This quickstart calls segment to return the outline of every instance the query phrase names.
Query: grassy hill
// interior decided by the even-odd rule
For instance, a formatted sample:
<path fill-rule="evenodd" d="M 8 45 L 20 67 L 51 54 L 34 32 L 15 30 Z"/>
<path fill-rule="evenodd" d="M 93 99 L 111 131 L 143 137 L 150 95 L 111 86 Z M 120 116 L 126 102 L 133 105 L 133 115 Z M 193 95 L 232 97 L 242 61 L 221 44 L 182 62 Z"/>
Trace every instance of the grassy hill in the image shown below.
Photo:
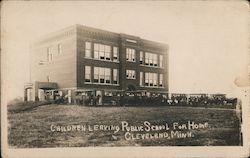
<path fill-rule="evenodd" d="M 233 146 L 240 144 L 239 120 L 234 109 L 203 108 L 185 107 L 97 107 L 88 107 L 76 105 L 62 105 L 50 104 L 48 105 L 38 106 L 32 109 L 22 111 L 13 113 L 9 112 L 8 117 L 9 124 L 8 131 L 8 139 L 9 145 L 13 148 L 40 147 L 74 147 L 97 146 L 226 146 L 224 145 Z M 194 129 L 174 129 L 172 124 L 177 123 L 180 125 L 185 124 L 189 121 L 202 124 L 207 123 L 209 127 Z M 144 122 L 149 121 L 153 125 L 164 125 L 168 123 L 170 130 L 155 130 L 145 131 Z M 144 130 L 136 132 L 121 130 L 121 126 L 122 121 L 126 121 L 131 126 L 138 127 L 143 126 Z M 168 133 L 170 137 L 162 138 L 142 139 L 142 135 L 149 134 L 156 135 L 163 132 Z M 119 126 L 120 130 L 116 133 L 111 130 L 100 130 L 100 125 L 108 125 Z M 170 135 L 177 131 L 184 132 L 191 132 L 192 136 L 183 138 L 176 135 Z M 82 127 L 86 125 L 86 130 L 71 130 L 78 125 Z M 97 124 L 99 130 L 91 131 L 88 127 L 94 128 Z M 132 140 L 132 135 L 139 135 L 138 139 Z M 125 138 L 126 131 L 130 134 Z M 67 131 L 62 131 L 68 128 L 72 128 Z"/>

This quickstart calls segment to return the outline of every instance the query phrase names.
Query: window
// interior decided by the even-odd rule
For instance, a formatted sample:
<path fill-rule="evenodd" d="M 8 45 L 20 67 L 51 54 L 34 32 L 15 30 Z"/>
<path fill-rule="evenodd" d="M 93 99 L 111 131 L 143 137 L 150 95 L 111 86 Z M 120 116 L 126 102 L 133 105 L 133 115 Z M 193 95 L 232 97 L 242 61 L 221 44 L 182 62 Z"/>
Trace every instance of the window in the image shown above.
<path fill-rule="evenodd" d="M 94 67 L 94 83 L 111 83 L 111 69 L 109 68 L 98 67 Z"/>
<path fill-rule="evenodd" d="M 126 59 L 127 61 L 131 61 L 135 62 L 135 49 L 127 48 L 126 49 Z"/>
<path fill-rule="evenodd" d="M 126 70 L 126 75 L 127 79 L 136 79 L 135 72 L 135 70 Z"/>
<path fill-rule="evenodd" d="M 113 96 L 113 94 L 114 93 L 110 92 L 105 91 L 104 94 L 104 96 Z"/>
<path fill-rule="evenodd" d="M 149 65 L 149 53 L 145 53 L 145 65 Z"/>
<path fill-rule="evenodd" d="M 153 54 L 149 53 L 149 65 L 152 66 L 153 66 Z"/>
<path fill-rule="evenodd" d="M 153 86 L 153 73 L 149 73 L 149 86 Z"/>
<path fill-rule="evenodd" d="M 105 51 L 105 46 L 103 45 L 99 45 L 99 59 L 105 59 L 105 54 L 104 49 Z"/>
<path fill-rule="evenodd" d="M 157 67 L 158 65 L 158 63 L 157 54 L 153 54 L 153 53 L 146 52 L 145 55 L 145 65 L 154 66 L 152 67 Z"/>
<path fill-rule="evenodd" d="M 109 68 L 105 68 L 105 75 L 104 73 L 105 77 L 105 83 L 111 83 L 111 69 Z"/>
<path fill-rule="evenodd" d="M 156 87 L 158 86 L 158 74 L 156 73 L 145 73 L 145 86 Z"/>
<path fill-rule="evenodd" d="M 159 55 L 159 67 L 163 67 L 163 56 L 161 55 Z"/>
<path fill-rule="evenodd" d="M 163 74 L 159 74 L 159 87 L 163 87 Z"/>
<path fill-rule="evenodd" d="M 145 86 L 149 86 L 149 73 L 145 73 Z"/>
<path fill-rule="evenodd" d="M 143 64 L 143 53 L 144 52 L 140 51 L 140 64 Z"/>
<path fill-rule="evenodd" d="M 157 67 L 158 66 L 157 59 L 157 54 L 152 54 L 153 64 L 153 66 Z"/>
<path fill-rule="evenodd" d="M 96 59 L 107 60 L 111 60 L 111 47 L 107 45 L 99 44 L 95 43 L 94 46 L 94 58 Z"/>
<path fill-rule="evenodd" d="M 53 61 L 53 55 L 51 47 L 50 47 L 48 48 L 47 49 L 47 61 L 49 62 Z"/>
<path fill-rule="evenodd" d="M 85 57 L 90 58 L 91 58 L 91 42 L 85 42 Z"/>
<path fill-rule="evenodd" d="M 105 52 L 105 56 L 106 60 L 111 60 L 111 47 L 106 45 L 105 45 L 104 49 L 105 47 L 105 51 L 103 52 Z"/>
<path fill-rule="evenodd" d="M 85 66 L 85 82 L 91 82 L 91 67 L 89 66 Z"/>
<path fill-rule="evenodd" d="M 140 72 L 140 86 L 143 86 L 143 72 Z"/>
<path fill-rule="evenodd" d="M 62 52 L 62 45 L 60 44 L 58 44 L 58 54 L 61 54 Z"/>
<path fill-rule="evenodd" d="M 113 69 L 113 82 L 114 84 L 118 84 L 118 70 L 117 69 Z"/>
<path fill-rule="evenodd" d="M 94 83 L 98 83 L 99 81 L 99 67 L 94 67 Z"/>
<path fill-rule="evenodd" d="M 157 73 L 153 73 L 153 86 L 156 87 L 158 86 L 158 74 Z"/>
<path fill-rule="evenodd" d="M 113 47 L 113 61 L 118 61 L 119 54 L 118 47 Z"/>
<path fill-rule="evenodd" d="M 99 83 L 105 83 L 105 68 L 99 68 Z"/>
<path fill-rule="evenodd" d="M 94 44 L 94 57 L 95 59 L 99 59 L 99 45 L 98 44 Z"/>

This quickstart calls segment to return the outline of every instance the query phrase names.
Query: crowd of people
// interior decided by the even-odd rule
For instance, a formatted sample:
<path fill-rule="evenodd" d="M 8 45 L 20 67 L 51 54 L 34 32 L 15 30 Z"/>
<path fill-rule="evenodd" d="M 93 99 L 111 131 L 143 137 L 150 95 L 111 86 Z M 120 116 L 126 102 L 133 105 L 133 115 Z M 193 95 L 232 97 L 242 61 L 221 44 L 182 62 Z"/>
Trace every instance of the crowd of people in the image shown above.
<path fill-rule="evenodd" d="M 81 105 L 91 106 L 100 105 L 122 105 L 120 106 L 127 105 L 171 105 L 182 105 L 201 106 L 205 106 L 210 104 L 217 105 L 225 105 L 229 104 L 232 105 L 236 105 L 237 101 L 237 98 L 226 98 L 225 96 L 221 95 L 185 95 L 186 94 L 174 95 L 159 94 L 157 95 L 153 95 L 149 96 L 145 95 L 135 95 L 131 96 L 123 95 L 115 96 L 85 95 L 76 95 L 74 102 L 75 103 Z M 58 98 L 54 101 L 57 103 L 67 103 L 68 98 L 66 96 Z"/>
<path fill-rule="evenodd" d="M 197 96 L 182 95 L 184 94 L 180 95 L 173 95 L 169 97 L 165 95 L 149 96 L 151 97 L 145 96 L 141 96 L 127 97 L 127 99 L 125 99 L 125 104 L 129 104 L 134 105 L 132 104 L 145 105 L 186 105 L 197 106 L 216 105 L 236 105 L 237 101 L 237 98 L 228 98 L 220 96 L 202 96 L 204 95 Z"/>

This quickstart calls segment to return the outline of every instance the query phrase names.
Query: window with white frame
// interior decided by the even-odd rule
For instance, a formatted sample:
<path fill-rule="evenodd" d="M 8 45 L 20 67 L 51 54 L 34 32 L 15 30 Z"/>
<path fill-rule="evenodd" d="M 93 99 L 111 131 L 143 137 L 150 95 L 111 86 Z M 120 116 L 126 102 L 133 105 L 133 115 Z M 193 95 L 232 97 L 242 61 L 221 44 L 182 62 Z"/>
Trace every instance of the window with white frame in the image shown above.
<path fill-rule="evenodd" d="M 143 51 L 140 51 L 140 64 L 143 64 Z"/>
<path fill-rule="evenodd" d="M 157 67 L 158 66 L 158 62 L 156 61 L 158 61 L 157 56 L 157 54 L 152 54 L 153 62 L 153 66 Z"/>
<path fill-rule="evenodd" d="M 95 59 L 99 59 L 99 44 L 94 44 L 94 57 Z"/>
<path fill-rule="evenodd" d="M 153 73 L 153 86 L 156 87 L 158 86 L 158 74 L 157 73 Z"/>
<path fill-rule="evenodd" d="M 91 82 L 91 66 L 85 66 L 85 82 Z"/>
<path fill-rule="evenodd" d="M 157 54 L 146 52 L 145 55 L 145 65 L 154 66 L 152 67 L 157 67 L 158 65 L 158 63 Z"/>
<path fill-rule="evenodd" d="M 113 69 L 113 82 L 114 84 L 118 84 L 118 70 L 117 69 Z"/>
<path fill-rule="evenodd" d="M 94 67 L 94 83 L 99 83 L 99 67 Z"/>
<path fill-rule="evenodd" d="M 145 73 L 145 86 L 156 87 L 158 86 L 158 74 L 156 73 Z"/>
<path fill-rule="evenodd" d="M 126 48 L 126 60 L 129 61 L 135 62 L 136 61 L 135 58 L 135 49 L 130 48 Z"/>
<path fill-rule="evenodd" d="M 113 61 L 118 61 L 119 55 L 118 47 L 113 47 Z"/>
<path fill-rule="evenodd" d="M 163 74 L 159 74 L 159 87 L 163 87 Z"/>
<path fill-rule="evenodd" d="M 109 68 L 105 68 L 105 75 L 104 73 L 105 77 L 105 83 L 109 83 L 110 85 L 111 81 L 111 69 Z"/>
<path fill-rule="evenodd" d="M 110 68 L 98 67 L 94 67 L 94 83 L 111 83 L 111 70 Z"/>
<path fill-rule="evenodd" d="M 111 46 L 105 45 L 104 46 L 105 59 L 107 60 L 111 60 Z"/>
<path fill-rule="evenodd" d="M 159 55 L 159 67 L 163 67 L 163 55 Z"/>
<path fill-rule="evenodd" d="M 140 86 L 143 86 L 143 72 L 140 72 Z"/>
<path fill-rule="evenodd" d="M 105 68 L 101 68 L 100 66 L 99 71 L 99 83 L 105 83 Z"/>
<path fill-rule="evenodd" d="M 136 79 L 136 77 L 135 70 L 126 70 L 126 78 L 129 79 Z"/>
<path fill-rule="evenodd" d="M 145 73 L 145 86 L 149 86 L 149 73 Z"/>
<path fill-rule="evenodd" d="M 91 58 L 91 42 L 85 42 L 85 57 L 90 58 Z"/>
<path fill-rule="evenodd" d="M 149 65 L 152 66 L 153 66 L 153 54 L 151 53 L 149 53 Z"/>
<path fill-rule="evenodd" d="M 94 58 L 96 59 L 107 60 L 111 60 L 111 46 L 100 44 L 94 43 Z"/>
<path fill-rule="evenodd" d="M 53 57 L 52 48 L 50 47 L 48 48 L 47 49 L 47 61 L 49 62 L 53 61 Z"/>
<path fill-rule="evenodd" d="M 146 52 L 145 55 L 145 65 L 149 65 L 149 53 Z"/>
<path fill-rule="evenodd" d="M 58 54 L 61 54 L 62 52 L 62 44 L 58 44 Z"/>
<path fill-rule="evenodd" d="M 153 86 L 153 75 L 154 77 L 153 73 L 149 73 L 149 86 Z"/>

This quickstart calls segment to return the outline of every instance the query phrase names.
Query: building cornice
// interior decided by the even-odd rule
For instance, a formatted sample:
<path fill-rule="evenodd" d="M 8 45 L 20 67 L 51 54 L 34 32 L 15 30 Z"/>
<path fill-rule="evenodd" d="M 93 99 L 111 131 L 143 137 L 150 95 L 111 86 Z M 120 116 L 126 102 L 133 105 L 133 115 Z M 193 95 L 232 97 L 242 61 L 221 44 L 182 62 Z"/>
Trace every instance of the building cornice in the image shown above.
<path fill-rule="evenodd" d="M 109 32 L 91 28 L 82 26 L 78 26 L 77 29 L 77 34 L 81 34 L 79 35 L 90 38 L 94 38 L 102 40 L 115 41 L 119 40 L 119 34 Z"/>
<path fill-rule="evenodd" d="M 160 51 L 167 51 L 167 45 L 163 43 L 148 40 L 140 38 L 140 37 L 129 35 L 121 33 L 116 33 L 104 30 L 93 28 L 77 24 L 72 26 L 71 26 L 60 31 L 52 33 L 39 39 L 35 41 L 34 41 L 32 45 L 44 44 L 48 43 L 52 41 L 57 41 L 62 39 L 63 38 L 67 38 L 74 35 L 78 35 L 82 36 L 86 38 L 93 38 L 112 42 L 121 41 L 127 45 L 131 45 L 124 39 L 130 39 L 139 42 L 135 44 L 135 47 L 142 47 L 146 49 Z"/>
<path fill-rule="evenodd" d="M 76 35 L 76 31 L 75 27 L 71 27 L 73 26 L 69 27 L 60 31 L 52 33 L 48 35 L 42 37 L 37 40 L 33 41 L 32 44 L 33 45 L 43 44 L 48 43 L 53 41 L 57 41 L 63 39 L 63 38 L 67 38 L 71 36 Z"/>

